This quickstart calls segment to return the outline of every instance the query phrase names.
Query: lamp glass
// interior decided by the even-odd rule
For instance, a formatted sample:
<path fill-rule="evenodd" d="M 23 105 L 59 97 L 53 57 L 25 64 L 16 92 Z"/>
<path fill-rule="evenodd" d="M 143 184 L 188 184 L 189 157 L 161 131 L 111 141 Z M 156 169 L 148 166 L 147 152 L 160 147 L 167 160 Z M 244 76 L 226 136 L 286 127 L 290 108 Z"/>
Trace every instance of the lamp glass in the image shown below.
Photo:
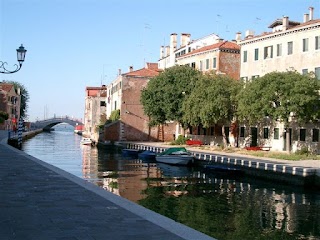
<path fill-rule="evenodd" d="M 21 45 L 17 50 L 17 59 L 20 64 L 21 64 L 23 63 L 25 59 L 25 55 L 27 50 L 26 51 L 22 44 Z"/>

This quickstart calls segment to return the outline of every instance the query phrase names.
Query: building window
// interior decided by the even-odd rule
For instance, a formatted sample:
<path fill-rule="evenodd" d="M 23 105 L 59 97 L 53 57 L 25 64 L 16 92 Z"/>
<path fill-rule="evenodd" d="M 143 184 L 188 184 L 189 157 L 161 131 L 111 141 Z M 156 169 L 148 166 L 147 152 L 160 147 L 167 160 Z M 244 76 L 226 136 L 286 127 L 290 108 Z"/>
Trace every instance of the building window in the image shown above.
<path fill-rule="evenodd" d="M 191 67 L 195 69 L 196 67 L 196 66 L 195 62 L 192 62 L 191 65 Z"/>
<path fill-rule="evenodd" d="M 319 142 L 319 129 L 313 129 L 312 132 L 312 141 L 315 142 Z"/>
<path fill-rule="evenodd" d="M 315 39 L 315 50 L 319 50 L 320 48 L 320 36 L 316 36 Z"/>
<path fill-rule="evenodd" d="M 206 59 L 206 69 L 209 69 L 209 59 Z"/>
<path fill-rule="evenodd" d="M 259 49 L 258 48 L 256 49 L 255 50 L 254 60 L 257 61 L 259 58 Z"/>
<path fill-rule="evenodd" d="M 315 68 L 315 76 L 319 81 L 320 79 L 320 67 L 316 67 L 318 68 Z"/>
<path fill-rule="evenodd" d="M 282 44 L 277 44 L 277 56 L 281 56 L 282 54 Z"/>
<path fill-rule="evenodd" d="M 306 38 L 304 39 L 303 40 L 303 52 L 307 52 L 308 50 L 308 40 L 310 39 Z"/>
<path fill-rule="evenodd" d="M 114 110 L 118 109 L 117 108 L 117 101 L 115 101 L 114 104 Z"/>
<path fill-rule="evenodd" d="M 203 67 L 203 62 L 201 60 L 200 63 L 199 70 L 202 71 Z"/>
<path fill-rule="evenodd" d="M 302 73 L 303 75 L 307 75 L 308 73 L 308 69 L 302 69 Z"/>
<path fill-rule="evenodd" d="M 245 127 L 240 127 L 240 137 L 245 137 Z"/>
<path fill-rule="evenodd" d="M 269 129 L 267 128 L 263 128 L 263 137 L 264 139 L 268 139 L 269 137 Z"/>
<path fill-rule="evenodd" d="M 244 82 L 248 81 L 248 77 L 241 77 L 240 79 L 244 81 Z"/>
<path fill-rule="evenodd" d="M 247 62 L 247 51 L 244 51 L 243 54 L 243 62 Z"/>
<path fill-rule="evenodd" d="M 288 47 L 288 55 L 294 54 L 293 53 L 293 42 L 292 41 L 287 43 Z"/>
<path fill-rule="evenodd" d="M 216 58 L 217 57 L 213 58 L 213 68 L 216 69 L 217 67 L 217 62 Z"/>
<path fill-rule="evenodd" d="M 100 101 L 100 106 L 106 106 L 106 102 L 104 101 Z"/>
<path fill-rule="evenodd" d="M 264 59 L 271 58 L 273 58 L 273 46 L 268 46 L 264 48 Z"/>
<path fill-rule="evenodd" d="M 306 129 L 300 129 L 300 141 L 305 141 L 306 137 Z"/>
<path fill-rule="evenodd" d="M 274 128 L 274 139 L 279 139 L 279 128 Z"/>

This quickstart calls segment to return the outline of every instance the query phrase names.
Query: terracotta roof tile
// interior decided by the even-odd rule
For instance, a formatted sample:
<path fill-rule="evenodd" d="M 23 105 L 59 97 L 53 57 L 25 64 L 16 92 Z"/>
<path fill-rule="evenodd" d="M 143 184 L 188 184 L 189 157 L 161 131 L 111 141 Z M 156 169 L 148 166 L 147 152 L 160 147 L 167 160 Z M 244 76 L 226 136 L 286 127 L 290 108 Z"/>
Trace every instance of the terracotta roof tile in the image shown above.
<path fill-rule="evenodd" d="M 15 86 L 13 84 L 5 83 L 0 83 L 0 88 L 5 91 L 8 92 Z"/>
<path fill-rule="evenodd" d="M 177 58 L 179 58 L 195 54 L 196 53 L 204 52 L 215 49 L 227 49 L 236 50 L 240 50 L 240 46 L 238 44 L 231 42 L 228 41 L 225 41 L 217 43 L 207 46 L 194 50 L 189 53 L 183 55 L 179 57 Z"/>
<path fill-rule="evenodd" d="M 138 70 L 129 72 L 122 75 L 128 76 L 145 77 L 153 77 L 158 75 L 160 70 L 158 68 L 158 64 L 156 63 L 146 63 L 146 67 Z"/>

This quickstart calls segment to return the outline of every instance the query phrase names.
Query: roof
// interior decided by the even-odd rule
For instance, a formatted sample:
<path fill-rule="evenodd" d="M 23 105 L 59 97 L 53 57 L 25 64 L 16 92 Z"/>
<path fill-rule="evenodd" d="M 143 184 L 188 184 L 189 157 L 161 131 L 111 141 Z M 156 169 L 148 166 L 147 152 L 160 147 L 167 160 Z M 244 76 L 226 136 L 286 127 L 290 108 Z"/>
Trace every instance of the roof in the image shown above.
<path fill-rule="evenodd" d="M 286 30 L 292 30 L 307 26 L 315 24 L 320 24 L 320 19 L 315 19 L 317 20 L 311 20 L 304 23 L 300 23 L 299 25 L 289 26 L 290 27 Z M 250 40 L 261 37 L 274 34 L 277 34 L 282 31 L 278 31 L 280 32 L 264 32 L 259 35 L 254 36 L 249 38 L 247 38 L 241 41 Z M 270 27 L 272 25 L 271 23 Z"/>
<path fill-rule="evenodd" d="M 96 97 L 97 97 L 99 93 L 100 95 L 100 97 L 106 97 L 106 88 L 107 87 L 104 86 L 100 87 L 86 87 L 86 92 L 87 96 Z M 103 91 L 104 89 L 105 91 Z"/>
<path fill-rule="evenodd" d="M 5 83 L 0 83 L 0 88 L 5 91 L 8 92 L 12 91 L 10 90 L 15 86 L 13 84 Z"/>
<path fill-rule="evenodd" d="M 125 76 L 145 77 L 154 77 L 158 75 L 160 70 L 158 68 L 158 64 L 156 63 L 146 63 L 146 67 L 135 71 L 133 71 L 123 74 Z"/>
<path fill-rule="evenodd" d="M 223 49 L 236 50 L 240 50 L 240 46 L 238 44 L 231 42 L 227 41 L 223 41 L 223 42 L 216 43 L 211 45 L 200 48 L 192 51 L 179 57 L 177 58 L 179 58 L 195 54 L 196 53 L 204 52 L 215 49 Z"/>
<path fill-rule="evenodd" d="M 270 28 L 277 27 L 275 26 L 281 25 L 283 24 L 283 20 L 281 19 L 277 19 L 268 27 Z M 302 23 L 295 21 L 290 21 L 290 19 L 288 23 L 289 27 L 300 25 Z"/>

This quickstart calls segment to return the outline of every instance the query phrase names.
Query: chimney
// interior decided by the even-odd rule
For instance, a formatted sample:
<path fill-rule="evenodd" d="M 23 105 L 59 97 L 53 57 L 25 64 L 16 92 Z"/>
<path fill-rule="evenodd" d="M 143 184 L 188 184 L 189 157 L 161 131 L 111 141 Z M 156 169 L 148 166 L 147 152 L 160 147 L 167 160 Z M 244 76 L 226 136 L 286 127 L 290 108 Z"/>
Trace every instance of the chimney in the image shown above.
<path fill-rule="evenodd" d="M 166 46 L 166 55 L 164 56 L 169 56 L 170 54 L 170 46 Z"/>
<path fill-rule="evenodd" d="M 164 46 L 161 46 L 160 49 L 160 59 L 163 59 L 164 57 Z"/>
<path fill-rule="evenodd" d="M 314 8 L 313 7 L 309 7 L 309 20 L 313 20 L 314 10 Z"/>
<path fill-rule="evenodd" d="M 177 46 L 177 35 L 176 33 L 172 33 L 170 37 L 170 54 L 174 52 L 176 50 Z"/>
<path fill-rule="evenodd" d="M 309 14 L 304 14 L 303 21 L 303 23 L 305 23 L 309 21 Z"/>
<path fill-rule="evenodd" d="M 118 69 L 118 75 L 121 75 L 121 69 Z"/>
<path fill-rule="evenodd" d="M 235 37 L 236 42 L 242 41 L 241 40 L 241 32 L 237 32 L 236 35 L 236 39 Z"/>
<path fill-rule="evenodd" d="M 289 23 L 289 17 L 288 16 L 284 16 L 283 19 L 282 27 L 282 31 L 284 31 L 288 29 Z"/>
<path fill-rule="evenodd" d="M 245 38 L 250 38 L 254 36 L 254 31 L 252 30 L 247 30 L 245 34 Z"/>
<path fill-rule="evenodd" d="M 181 33 L 181 37 L 180 41 L 181 39 L 180 46 L 181 47 L 183 47 L 187 45 L 190 41 L 190 34 L 186 33 Z"/>
<path fill-rule="evenodd" d="M 129 66 L 129 72 L 132 72 L 133 70 L 133 66 Z"/>

